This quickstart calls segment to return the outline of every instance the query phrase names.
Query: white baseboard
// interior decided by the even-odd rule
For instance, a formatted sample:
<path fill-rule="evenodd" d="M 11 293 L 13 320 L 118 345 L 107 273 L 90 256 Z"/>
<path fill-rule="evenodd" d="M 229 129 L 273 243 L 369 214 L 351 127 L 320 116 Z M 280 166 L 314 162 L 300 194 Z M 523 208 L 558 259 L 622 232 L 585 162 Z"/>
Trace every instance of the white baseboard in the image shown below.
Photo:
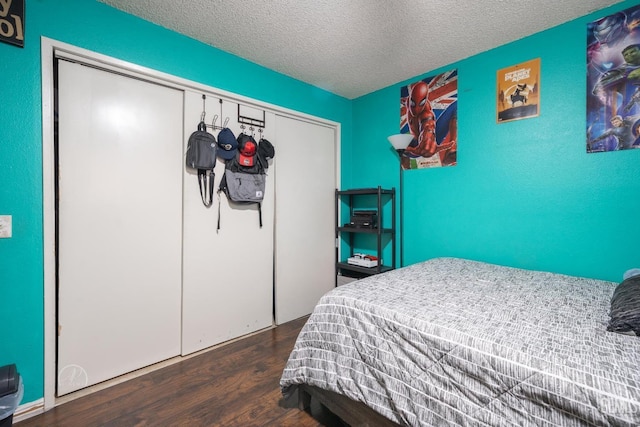
<path fill-rule="evenodd" d="M 16 423 L 23 420 L 27 419 L 40 414 L 44 413 L 44 398 L 37 399 L 39 400 L 19 405 L 14 414 L 13 422 Z"/>

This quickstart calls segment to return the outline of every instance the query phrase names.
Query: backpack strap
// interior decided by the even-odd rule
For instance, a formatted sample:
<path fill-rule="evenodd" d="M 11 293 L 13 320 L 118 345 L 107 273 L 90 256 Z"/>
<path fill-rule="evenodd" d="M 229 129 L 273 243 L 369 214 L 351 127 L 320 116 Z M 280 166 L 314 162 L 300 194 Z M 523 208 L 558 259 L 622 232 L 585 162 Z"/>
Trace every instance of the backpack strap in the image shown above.
<path fill-rule="evenodd" d="M 259 218 L 259 225 L 261 229 L 263 225 L 262 220 L 261 203 L 257 202 Z M 221 214 L 220 216 L 221 209 L 220 207 L 221 203 L 218 203 L 218 212 L 217 227 L 216 232 L 217 232 L 221 229 L 220 225 L 221 221 L 220 220 Z"/>
<path fill-rule="evenodd" d="M 213 202 L 213 193 L 214 175 L 213 171 L 209 171 L 202 169 L 198 169 L 198 181 L 200 190 L 201 198 L 203 203 L 206 207 L 210 207 Z"/>
<path fill-rule="evenodd" d="M 218 197 L 219 201 L 218 206 L 218 212 L 217 227 L 216 231 L 217 233 L 220 229 L 220 219 L 221 213 L 220 215 L 221 210 L 220 205 L 221 205 L 220 200 L 220 194 L 221 192 L 225 192 L 226 188 L 226 175 L 227 174 L 223 173 L 217 192 Z M 226 167 L 225 170 L 226 172 Z"/>
<path fill-rule="evenodd" d="M 219 231 L 221 227 L 220 226 L 220 214 L 221 210 L 220 206 L 221 204 L 219 200 L 218 207 L 218 212 L 217 227 L 216 232 L 218 232 Z M 219 191 L 218 194 L 219 196 Z"/>

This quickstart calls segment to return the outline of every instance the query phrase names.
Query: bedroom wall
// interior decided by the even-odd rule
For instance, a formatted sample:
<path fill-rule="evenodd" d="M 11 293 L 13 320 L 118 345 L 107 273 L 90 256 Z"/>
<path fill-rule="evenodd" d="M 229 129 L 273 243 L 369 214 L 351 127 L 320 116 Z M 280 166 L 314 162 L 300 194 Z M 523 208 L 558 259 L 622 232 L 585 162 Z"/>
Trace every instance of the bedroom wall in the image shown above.
<path fill-rule="evenodd" d="M 640 230 L 637 214 L 640 210 L 640 150 L 587 154 L 585 142 L 586 126 L 586 23 L 639 3 L 635 1 L 621 4 L 432 71 L 354 100 L 354 121 L 353 160 L 347 187 L 398 186 L 398 159 L 385 137 L 399 132 L 399 107 L 400 87 L 446 70 L 458 68 L 458 165 L 453 167 L 404 171 L 404 190 L 405 264 L 442 256 L 455 256 L 506 265 L 618 281 L 626 269 L 640 266 Z M 496 71 L 533 58 L 541 58 L 541 108 L 539 117 L 500 124 L 496 124 Z"/>
<path fill-rule="evenodd" d="M 23 49 L 0 43 L 0 92 L 3 98 L 0 113 L 0 215 L 13 215 L 13 238 L 0 240 L 0 332 L 0 365 L 16 362 L 25 383 L 24 404 L 43 397 L 44 374 L 43 369 L 43 258 L 41 83 L 40 36 L 47 37 L 255 99 L 336 121 L 342 124 L 343 158 L 349 158 L 347 144 L 351 131 L 351 101 L 300 82 L 149 23 L 92 0 L 35 0 L 26 2 L 25 45 Z"/>

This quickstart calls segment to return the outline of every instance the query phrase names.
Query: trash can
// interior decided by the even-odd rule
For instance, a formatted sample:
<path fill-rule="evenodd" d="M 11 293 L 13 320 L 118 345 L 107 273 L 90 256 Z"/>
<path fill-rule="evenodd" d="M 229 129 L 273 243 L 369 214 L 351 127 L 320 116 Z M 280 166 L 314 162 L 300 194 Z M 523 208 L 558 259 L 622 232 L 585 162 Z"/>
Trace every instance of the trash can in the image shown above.
<path fill-rule="evenodd" d="M 15 364 L 12 364 L 0 367 L 0 427 L 11 427 L 13 424 L 13 415 L 19 404 L 23 396 L 24 388 L 22 381 Z"/>

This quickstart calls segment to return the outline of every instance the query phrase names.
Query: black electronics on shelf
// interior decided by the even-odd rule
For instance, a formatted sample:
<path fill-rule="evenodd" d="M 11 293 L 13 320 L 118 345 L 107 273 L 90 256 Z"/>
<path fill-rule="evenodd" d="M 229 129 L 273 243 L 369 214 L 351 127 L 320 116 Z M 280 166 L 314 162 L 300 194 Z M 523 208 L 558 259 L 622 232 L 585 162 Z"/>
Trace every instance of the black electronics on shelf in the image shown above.
<path fill-rule="evenodd" d="M 349 223 L 344 224 L 345 227 L 362 228 L 377 228 L 377 210 L 354 210 L 351 214 Z"/>
<path fill-rule="evenodd" d="M 395 188 L 389 189 L 383 189 L 379 186 L 375 188 L 365 188 L 335 191 L 336 245 L 336 286 L 338 282 L 338 276 L 360 278 L 396 269 L 396 237 Z M 375 235 L 376 246 L 369 248 L 366 258 L 355 252 L 354 247 L 356 235 Z M 382 258 L 383 248 L 391 243 L 391 261 Z M 339 248 L 342 236 L 348 245 L 348 250 L 341 254 Z M 384 215 L 384 208 L 390 202 L 391 220 Z M 341 212 L 341 206 L 349 209 L 349 215 Z M 357 261 L 360 265 L 352 264 Z"/>

